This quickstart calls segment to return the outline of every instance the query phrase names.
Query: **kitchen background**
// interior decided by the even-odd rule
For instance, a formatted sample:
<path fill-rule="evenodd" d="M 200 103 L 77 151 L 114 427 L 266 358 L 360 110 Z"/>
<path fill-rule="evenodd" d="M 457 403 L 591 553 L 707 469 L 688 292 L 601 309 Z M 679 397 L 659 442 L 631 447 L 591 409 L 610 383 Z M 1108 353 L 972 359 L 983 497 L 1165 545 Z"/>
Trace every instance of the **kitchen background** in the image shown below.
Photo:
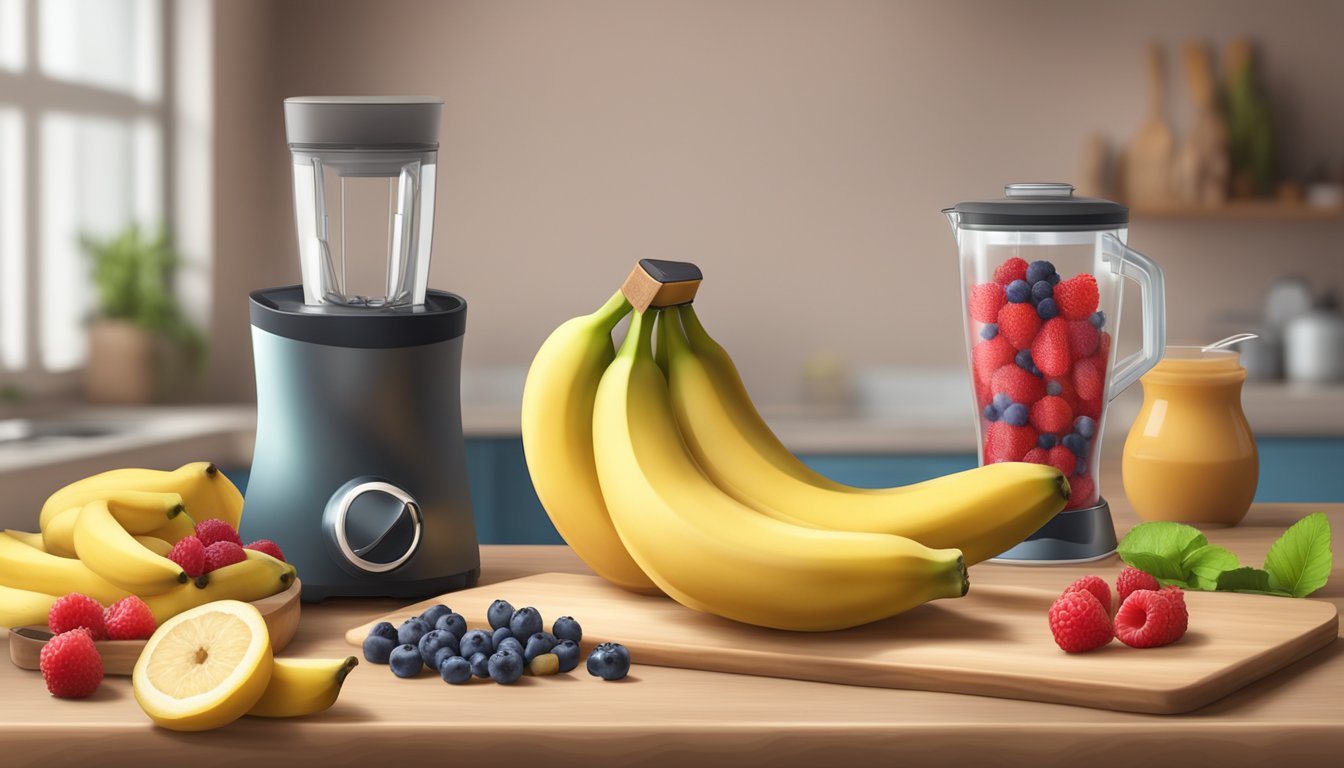
<path fill-rule="evenodd" d="M 125 380 L 118 359 L 89 361 L 86 319 L 98 305 L 78 236 L 110 237 L 137 220 L 149 231 L 166 219 L 182 261 L 172 283 L 184 317 L 199 329 L 207 355 L 197 374 L 188 354 L 160 355 L 159 400 L 174 403 L 172 440 L 229 429 L 234 463 L 246 468 L 253 383 L 246 292 L 299 280 L 281 99 L 298 94 L 435 94 L 445 99 L 431 286 L 458 292 L 470 302 L 463 388 L 482 541 L 553 540 L 527 483 L 515 430 L 522 373 L 542 339 L 562 320 L 597 306 L 640 258 L 695 260 L 707 274 L 697 307 L 786 441 L 844 479 L 890 485 L 975 461 L 954 247 L 940 209 L 960 200 L 998 197 L 1006 181 L 1068 181 L 1097 193 L 1096 141 L 1118 156 L 1150 118 L 1149 45 L 1164 49 L 1164 114 L 1181 148 L 1196 121 L 1183 46 L 1207 43 L 1220 89 L 1233 41 L 1250 40 L 1257 86 L 1271 114 L 1274 180 L 1270 198 L 1211 207 L 1135 202 L 1129 244 L 1158 260 L 1167 274 L 1169 342 L 1186 344 L 1265 327 L 1261 317 L 1271 285 L 1288 315 L 1344 285 L 1344 47 L 1344 4 L 1327 0 L 1086 3 L 1045 1 L 842 2 L 443 2 L 323 0 L 0 0 L 0 381 L 11 444 L 0 443 L 0 488 L 18 489 L 18 470 L 72 477 L 132 443 L 167 464 L 184 443 L 155 455 L 149 438 L 119 442 L 112 424 L 151 423 L 155 412 L 83 406 L 83 391 Z M 1339 500 L 1344 486 L 1323 469 L 1344 460 L 1344 382 L 1307 384 L 1249 384 L 1245 403 L 1262 448 L 1261 498 Z M 1321 316 L 1312 367 L 1344 366 L 1344 332 Z M 1106 452 L 1115 459 L 1141 394 L 1135 386 L 1113 413 Z"/>

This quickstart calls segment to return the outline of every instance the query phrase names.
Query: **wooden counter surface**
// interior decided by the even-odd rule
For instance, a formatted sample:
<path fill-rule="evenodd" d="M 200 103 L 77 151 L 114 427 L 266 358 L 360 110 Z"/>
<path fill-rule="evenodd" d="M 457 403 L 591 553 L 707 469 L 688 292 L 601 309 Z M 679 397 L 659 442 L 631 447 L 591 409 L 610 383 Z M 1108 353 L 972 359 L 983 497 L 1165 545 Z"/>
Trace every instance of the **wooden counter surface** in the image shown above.
<path fill-rule="evenodd" d="M 429 759 L 440 765 L 656 765 L 974 765 L 1132 765 L 1153 761 L 1183 765 L 1333 764 L 1344 751 L 1344 641 L 1335 644 L 1204 709 L 1181 716 L 1154 716 L 961 695 L 855 687 L 639 666 L 624 683 L 606 683 L 582 673 L 505 685 L 448 686 L 432 675 L 408 681 L 395 679 L 386 668 L 363 663 L 353 672 L 338 703 L 326 713 L 301 720 L 275 721 L 247 718 L 217 732 L 183 735 L 154 728 L 137 707 L 128 678 L 109 678 L 89 701 L 62 701 L 48 696 L 40 675 L 0 663 L 0 765 L 65 764 L 209 766 L 240 764 L 249 758 L 319 765 L 396 765 Z M 1344 607 L 1344 566 L 1339 539 L 1344 536 L 1344 505 L 1258 505 L 1238 528 L 1209 531 L 1209 538 L 1257 566 L 1274 537 L 1310 511 L 1327 510 L 1335 533 L 1335 566 L 1330 582 L 1316 597 Z M 344 630 L 398 605 L 388 600 L 335 600 L 304 608 L 301 627 L 286 656 L 337 656 L 356 651 L 342 640 Z M 565 547 L 489 546 L 482 548 L 483 585 L 542 571 L 588 572 Z M 1119 566 L 1115 560 L 1087 566 L 1038 568 L 985 564 L 973 568 L 972 584 L 1004 581 L 1056 590 L 1085 573 L 1114 574 Z M 1137 521 L 1122 502 L 1114 504 L 1119 532 Z"/>

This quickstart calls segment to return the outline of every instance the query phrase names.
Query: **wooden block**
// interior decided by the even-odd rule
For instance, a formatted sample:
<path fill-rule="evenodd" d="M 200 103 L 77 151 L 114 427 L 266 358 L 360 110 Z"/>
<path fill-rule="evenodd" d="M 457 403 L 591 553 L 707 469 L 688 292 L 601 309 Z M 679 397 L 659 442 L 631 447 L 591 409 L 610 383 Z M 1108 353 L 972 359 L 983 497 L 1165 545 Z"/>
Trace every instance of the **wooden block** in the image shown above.
<path fill-rule="evenodd" d="M 622 291 L 635 309 L 640 312 L 647 311 L 650 307 L 661 308 L 691 303 L 703 278 L 700 269 L 694 263 L 648 259 L 642 259 L 636 265 L 622 286 Z"/>

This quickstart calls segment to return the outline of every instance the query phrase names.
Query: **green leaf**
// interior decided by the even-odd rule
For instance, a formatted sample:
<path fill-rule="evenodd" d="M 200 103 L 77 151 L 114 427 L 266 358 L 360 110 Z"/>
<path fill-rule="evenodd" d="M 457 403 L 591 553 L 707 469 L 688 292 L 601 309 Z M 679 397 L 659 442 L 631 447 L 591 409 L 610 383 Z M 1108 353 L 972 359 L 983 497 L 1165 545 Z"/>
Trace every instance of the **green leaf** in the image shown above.
<path fill-rule="evenodd" d="M 1236 556 L 1225 548 L 1216 545 L 1206 544 L 1187 554 L 1182 561 L 1182 567 L 1201 590 L 1212 591 L 1217 589 L 1220 574 L 1239 568 L 1240 564 Z"/>
<path fill-rule="evenodd" d="M 1172 558 L 1144 551 L 1134 551 L 1120 555 L 1125 563 L 1129 565 L 1152 575 L 1165 584 L 1174 583 L 1186 584 L 1188 580 L 1181 566 L 1180 558 Z"/>
<path fill-rule="evenodd" d="M 1218 574 L 1216 588 L 1220 591 L 1243 591 L 1269 593 L 1269 575 L 1266 571 L 1251 567 L 1241 567 Z"/>
<path fill-rule="evenodd" d="M 1199 530 L 1183 524 L 1168 522 L 1149 522 L 1140 524 L 1131 529 L 1119 544 L 1117 550 L 1122 560 L 1127 564 L 1151 574 L 1162 582 L 1189 586 L 1194 579 L 1183 563 L 1187 555 L 1208 544 L 1207 539 Z"/>
<path fill-rule="evenodd" d="M 1317 512 L 1304 517 L 1288 529 L 1271 547 L 1266 556 L 1264 568 L 1268 573 L 1270 589 L 1285 591 L 1295 597 L 1305 597 L 1325 585 L 1331 572 L 1332 562 L 1330 531 L 1328 520 L 1324 513 Z"/>

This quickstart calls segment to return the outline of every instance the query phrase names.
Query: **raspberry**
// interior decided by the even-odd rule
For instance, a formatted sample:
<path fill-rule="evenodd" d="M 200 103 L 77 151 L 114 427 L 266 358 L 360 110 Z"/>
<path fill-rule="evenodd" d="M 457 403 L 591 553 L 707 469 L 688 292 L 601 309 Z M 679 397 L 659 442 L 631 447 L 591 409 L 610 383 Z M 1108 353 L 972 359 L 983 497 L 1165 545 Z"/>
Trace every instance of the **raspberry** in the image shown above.
<path fill-rule="evenodd" d="M 103 607 L 97 600 L 79 593 L 70 593 L 56 600 L 48 612 L 48 628 L 54 634 L 59 634 L 82 628 L 88 631 L 92 640 L 102 640 L 107 638 L 107 630 L 104 622 Z"/>
<path fill-rule="evenodd" d="M 1065 509 L 1076 509 L 1091 506 L 1096 503 L 1096 497 L 1095 484 L 1089 476 L 1085 475 L 1069 477 L 1071 492 Z"/>
<path fill-rule="evenodd" d="M 168 559 L 179 565 L 187 576 L 194 579 L 205 572 L 205 548 L 200 539 L 195 536 L 186 536 L 175 543 L 167 556 Z"/>
<path fill-rule="evenodd" d="M 1100 335 L 1095 327 L 1089 321 L 1079 320 L 1067 321 L 1067 331 L 1069 351 L 1073 359 L 1079 359 L 1090 356 L 1097 350 L 1100 340 Z"/>
<path fill-rule="evenodd" d="M 202 544 L 208 547 L 217 542 L 224 541 L 234 543 L 241 547 L 242 542 L 236 530 L 225 521 L 214 519 L 206 519 L 197 523 L 195 527 L 195 534 Z"/>
<path fill-rule="evenodd" d="M 1105 580 L 1098 576 L 1088 575 L 1077 580 L 1064 590 L 1064 595 L 1072 592 L 1085 591 L 1093 595 L 1102 606 L 1109 613 L 1112 606 L 1111 590 Z"/>
<path fill-rule="evenodd" d="M 1054 287 L 1053 295 L 1062 317 L 1069 320 L 1086 320 L 1097 309 L 1099 301 L 1098 287 L 1095 278 L 1090 274 L 1082 273 L 1061 282 Z"/>
<path fill-rule="evenodd" d="M 1103 375 L 1098 371 L 1093 358 L 1086 358 L 1077 361 L 1073 369 L 1073 383 L 1079 398 L 1083 400 L 1092 400 L 1101 398 L 1103 386 Z"/>
<path fill-rule="evenodd" d="M 1163 646 L 1176 641 L 1185 633 L 1185 622 L 1182 617 L 1184 605 L 1157 591 L 1139 589 L 1133 592 L 1125 599 L 1116 615 L 1114 625 L 1115 635 L 1122 643 L 1135 648 L 1145 648 Z"/>
<path fill-rule="evenodd" d="M 205 548 L 205 572 L 207 573 L 229 565 L 244 561 L 247 557 L 241 545 L 227 541 L 219 541 Z"/>
<path fill-rule="evenodd" d="M 1037 434 L 1032 428 L 1012 426 L 1002 421 L 990 423 L 987 430 L 985 444 L 985 464 L 1007 461 L 1021 461 L 1028 451 L 1036 446 Z"/>
<path fill-rule="evenodd" d="M 1004 286 L 994 282 L 978 284 L 972 288 L 968 302 L 970 315 L 973 320 L 984 323 L 993 323 L 997 321 L 997 316 L 1000 309 L 1006 302 Z"/>
<path fill-rule="evenodd" d="M 1070 351 L 1067 322 L 1056 318 L 1045 322 L 1032 344 L 1031 349 L 1032 358 L 1038 368 L 1044 375 L 1054 377 L 1066 374 L 1069 370 L 1072 359 Z"/>
<path fill-rule="evenodd" d="M 1030 303 L 1008 303 L 1001 308 L 997 317 L 1000 337 L 1007 339 L 1016 350 L 1029 349 L 1041 326 L 1041 319 Z"/>
<path fill-rule="evenodd" d="M 1047 395 L 1035 403 L 1031 408 L 1030 421 L 1032 426 L 1040 432 L 1056 434 L 1062 434 L 1069 431 L 1073 422 L 1073 412 L 1067 401 L 1062 396 L 1051 396 Z"/>
<path fill-rule="evenodd" d="M 104 617 L 109 639 L 116 640 L 135 640 L 148 639 L 153 633 L 156 627 L 156 623 L 152 613 L 146 603 L 139 597 L 131 595 L 113 604 L 106 609 Z"/>
<path fill-rule="evenodd" d="M 86 698 L 96 691 L 103 678 L 103 669 L 101 657 L 88 630 L 83 628 L 79 628 L 57 634 L 44 645 L 40 653 L 39 667 L 50 693 L 59 698 Z"/>
<path fill-rule="evenodd" d="M 1070 653 L 1084 652 L 1105 646 L 1113 637 L 1112 623 L 1106 609 L 1091 592 L 1083 590 L 1063 593 L 1051 607 L 1048 615 L 1050 628 L 1056 644 L 1063 650 Z"/>
<path fill-rule="evenodd" d="M 1126 566 L 1117 577 L 1116 584 L 1116 592 L 1119 600 L 1122 604 L 1132 592 L 1140 589 L 1154 591 L 1158 590 L 1160 586 L 1156 578 L 1146 572 L 1130 566 Z"/>
<path fill-rule="evenodd" d="M 990 381 L 992 395 L 1005 394 L 1014 402 L 1029 406 L 1033 404 L 1044 396 L 1044 385 L 1041 380 L 1014 364 L 1002 366 L 995 371 Z"/>
<path fill-rule="evenodd" d="M 972 364 L 974 376 L 977 383 L 983 383 L 987 388 L 994 372 L 1001 367 L 1013 364 L 1015 351 L 1011 344 L 1001 334 L 992 339 L 978 343 L 972 349 Z"/>
<path fill-rule="evenodd" d="M 1021 460 L 1024 462 L 1044 465 L 1048 463 L 1048 452 L 1044 449 L 1038 447 L 1030 449 Z"/>
<path fill-rule="evenodd" d="M 994 282 L 1004 286 L 1016 280 L 1025 280 L 1028 267 L 1027 262 L 1020 258 L 1012 257 L 1005 261 L 996 268 L 994 275 Z"/>
<path fill-rule="evenodd" d="M 1049 450 L 1048 455 L 1047 463 L 1060 471 L 1066 477 L 1071 476 L 1074 472 L 1076 468 L 1076 457 L 1069 449 L 1062 445 L 1057 445 Z"/>
<path fill-rule="evenodd" d="M 1176 605 L 1177 609 L 1179 633 L 1178 636 L 1183 636 L 1188 626 L 1188 610 L 1185 602 L 1184 593 L 1179 587 L 1174 586 L 1170 586 L 1158 590 L 1158 594 L 1165 596 Z"/>
<path fill-rule="evenodd" d="M 279 546 L 270 540 L 263 539 L 255 541 L 244 546 L 243 549 L 252 550 L 264 553 L 281 561 L 285 561 L 284 555 Z"/>

